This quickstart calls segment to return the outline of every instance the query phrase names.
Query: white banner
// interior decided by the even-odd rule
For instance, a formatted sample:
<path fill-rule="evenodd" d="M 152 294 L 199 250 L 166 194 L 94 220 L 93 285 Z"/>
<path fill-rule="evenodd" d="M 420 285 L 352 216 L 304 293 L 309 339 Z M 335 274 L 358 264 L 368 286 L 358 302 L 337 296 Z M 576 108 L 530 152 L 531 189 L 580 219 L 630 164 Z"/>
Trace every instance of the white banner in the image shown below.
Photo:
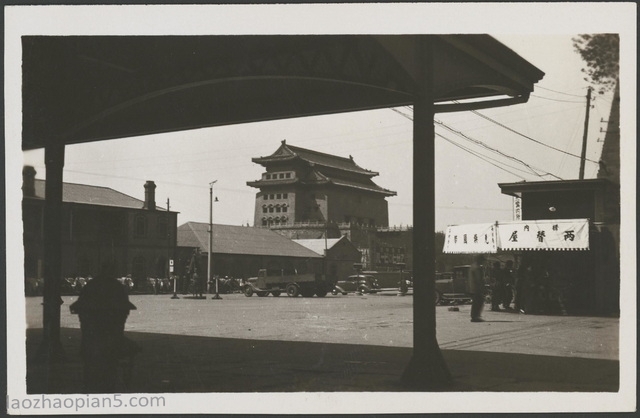
<path fill-rule="evenodd" d="M 498 248 L 504 250 L 589 250 L 589 224 L 587 219 L 560 219 L 558 220 L 536 220 L 505 222 L 498 222 Z"/>
<path fill-rule="evenodd" d="M 476 224 L 448 226 L 446 231 L 445 242 L 443 250 L 444 253 L 497 253 L 497 247 L 496 226 L 492 223 Z"/>
<path fill-rule="evenodd" d="M 513 210 L 514 220 L 518 221 L 522 219 L 522 202 L 521 198 L 517 197 L 513 197 Z"/>

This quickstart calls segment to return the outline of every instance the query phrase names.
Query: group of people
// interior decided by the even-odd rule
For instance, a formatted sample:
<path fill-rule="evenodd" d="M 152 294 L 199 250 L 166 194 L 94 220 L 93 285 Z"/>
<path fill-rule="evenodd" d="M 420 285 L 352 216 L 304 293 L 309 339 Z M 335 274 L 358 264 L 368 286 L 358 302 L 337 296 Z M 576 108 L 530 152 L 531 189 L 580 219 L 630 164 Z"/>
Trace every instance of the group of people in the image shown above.
<path fill-rule="evenodd" d="M 505 268 L 501 268 L 501 263 L 498 261 L 494 262 L 492 266 L 491 277 L 491 311 L 501 311 L 500 305 L 505 311 L 514 311 L 510 304 L 515 300 L 517 306 L 519 301 L 517 297 L 513 297 L 517 295 L 515 284 L 516 284 L 516 275 L 513 266 L 513 261 L 510 260 L 505 263 Z M 520 307 L 516 306 L 516 311 L 519 311 Z"/>
<path fill-rule="evenodd" d="M 500 262 L 494 262 L 490 271 L 491 311 L 501 311 L 525 313 L 535 313 L 540 310 L 539 289 L 543 281 L 548 278 L 548 274 L 540 264 L 527 259 L 523 259 L 518 270 L 514 270 L 514 261 L 508 260 L 503 268 Z M 486 258 L 482 253 L 475 256 L 470 269 L 470 278 L 472 295 L 471 322 L 483 322 L 481 315 L 485 300 L 485 274 L 484 267 Z"/>

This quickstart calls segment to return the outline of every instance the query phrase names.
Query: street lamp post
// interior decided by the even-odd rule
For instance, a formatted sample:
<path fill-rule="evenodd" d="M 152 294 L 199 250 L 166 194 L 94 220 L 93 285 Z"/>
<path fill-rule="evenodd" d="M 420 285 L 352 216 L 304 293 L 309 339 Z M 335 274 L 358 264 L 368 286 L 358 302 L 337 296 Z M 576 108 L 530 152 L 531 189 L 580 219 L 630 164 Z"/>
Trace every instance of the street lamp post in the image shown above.
<path fill-rule="evenodd" d="M 171 223 L 170 219 L 171 219 L 169 211 L 170 209 L 170 201 L 167 197 L 167 205 L 166 226 L 167 230 L 168 252 L 168 262 L 167 260 L 168 266 L 168 277 L 170 280 L 173 275 L 173 295 L 170 299 L 180 299 L 177 295 L 177 278 L 174 273 L 172 276 L 173 270 L 173 261 L 171 258 Z"/>
<path fill-rule="evenodd" d="M 210 189 L 210 206 L 209 229 L 209 236 L 208 259 L 208 278 L 207 283 L 211 280 L 213 272 L 212 265 L 212 246 L 213 232 L 212 225 L 213 199 L 213 186 L 218 180 L 214 180 L 213 182 L 209 183 Z M 219 284 L 217 276 L 215 279 L 215 294 L 211 299 L 222 299 L 219 294 Z M 218 201 L 217 197 L 215 200 Z"/>

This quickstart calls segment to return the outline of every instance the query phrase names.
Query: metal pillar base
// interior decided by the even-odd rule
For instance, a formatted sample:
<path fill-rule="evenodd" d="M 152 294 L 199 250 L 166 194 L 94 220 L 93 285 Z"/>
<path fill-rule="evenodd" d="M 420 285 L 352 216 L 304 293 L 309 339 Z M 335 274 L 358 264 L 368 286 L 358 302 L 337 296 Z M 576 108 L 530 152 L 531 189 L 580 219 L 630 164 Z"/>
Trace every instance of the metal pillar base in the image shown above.
<path fill-rule="evenodd" d="M 67 357 L 65 352 L 60 341 L 53 339 L 44 338 L 41 342 L 37 350 L 35 360 L 39 363 L 49 364 L 62 363 L 66 361 Z"/>
<path fill-rule="evenodd" d="M 171 298 L 172 299 L 180 299 L 177 295 L 175 292 Z"/>
<path fill-rule="evenodd" d="M 210 299 L 215 300 L 222 300 L 222 299 L 219 294 L 216 294 Z"/>
<path fill-rule="evenodd" d="M 453 386 L 453 380 L 439 348 L 436 343 L 436 350 L 430 350 L 434 353 L 424 353 L 418 354 L 414 353 L 401 378 L 401 384 L 411 390 L 432 391 L 445 391 L 449 389 Z"/>

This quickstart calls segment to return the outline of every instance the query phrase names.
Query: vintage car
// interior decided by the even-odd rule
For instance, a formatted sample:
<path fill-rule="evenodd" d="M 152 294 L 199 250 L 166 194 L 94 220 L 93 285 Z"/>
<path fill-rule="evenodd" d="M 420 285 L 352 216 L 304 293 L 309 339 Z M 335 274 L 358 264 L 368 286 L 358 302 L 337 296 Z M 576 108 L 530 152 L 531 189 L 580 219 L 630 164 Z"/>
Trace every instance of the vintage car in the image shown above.
<path fill-rule="evenodd" d="M 459 303 L 469 303 L 472 299 L 469 270 L 470 270 L 470 265 L 454 266 L 453 272 L 436 273 L 435 288 L 435 299 L 436 305 L 440 304 Z M 485 302 L 490 303 L 491 292 L 489 284 L 485 283 Z"/>
<path fill-rule="evenodd" d="M 467 303 L 471 301 L 471 294 L 469 282 L 469 266 L 455 266 L 452 272 L 436 273 L 435 288 L 435 301 L 436 305 L 441 304 L 445 304 L 453 302 L 460 303 Z"/>
<path fill-rule="evenodd" d="M 380 286 L 374 276 L 368 275 L 353 275 L 337 281 L 332 291 L 333 296 L 339 293 L 344 295 L 355 292 L 358 293 L 374 293 L 379 292 Z"/>

